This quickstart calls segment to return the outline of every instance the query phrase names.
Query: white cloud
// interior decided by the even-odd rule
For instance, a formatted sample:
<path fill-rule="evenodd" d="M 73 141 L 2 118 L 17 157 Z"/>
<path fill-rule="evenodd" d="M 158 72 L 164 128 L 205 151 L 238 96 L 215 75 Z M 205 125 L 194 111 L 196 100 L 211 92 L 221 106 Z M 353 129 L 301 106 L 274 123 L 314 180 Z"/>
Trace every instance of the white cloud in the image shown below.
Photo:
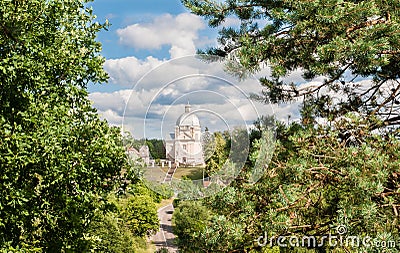
<path fill-rule="evenodd" d="M 156 137 L 167 136 L 169 132 L 173 131 L 176 119 L 184 112 L 184 106 L 187 101 L 187 97 L 180 96 L 171 103 L 162 104 L 158 101 L 152 101 L 152 92 L 143 90 L 137 91 L 126 90 L 110 93 L 99 93 L 91 94 L 90 98 L 102 117 L 108 120 L 109 124 L 123 126 L 124 130 L 132 131 L 133 135 L 139 137 Z M 213 97 L 206 97 L 206 94 L 192 94 L 199 97 L 194 104 L 194 100 L 190 99 L 192 106 L 192 111 L 199 110 L 195 113 L 200 119 L 203 127 L 208 126 L 213 126 L 211 131 L 226 130 L 235 126 L 242 125 L 255 120 L 259 114 L 272 114 L 271 106 L 252 104 L 252 101 L 241 99 L 227 98 L 222 95 L 216 95 Z M 129 93 L 130 98 L 124 115 L 125 106 L 124 102 Z M 201 101 L 202 96 L 207 101 Z"/>
<path fill-rule="evenodd" d="M 194 55 L 197 48 L 206 46 L 210 42 L 210 38 L 198 35 L 205 25 L 201 18 L 192 14 L 185 13 L 175 16 L 167 14 L 153 18 L 150 22 L 130 25 L 116 31 L 121 43 L 134 48 L 151 50 L 169 47 L 170 59 L 158 59 L 152 56 L 142 59 L 133 56 L 117 59 L 107 59 L 104 66 L 105 70 L 109 73 L 111 82 L 117 84 L 126 86 L 134 89 L 116 91 L 111 93 L 103 93 L 97 92 L 90 94 L 90 98 L 101 115 L 112 125 L 123 125 L 124 130 L 130 130 L 135 137 L 149 136 L 159 138 L 172 131 L 177 117 L 183 112 L 183 104 L 190 100 L 194 108 L 203 109 L 204 112 L 199 114 L 203 126 L 213 126 L 214 130 L 224 130 L 224 119 L 228 122 L 231 127 L 238 123 L 249 122 L 256 119 L 257 115 L 256 110 L 261 114 L 271 114 L 271 106 L 259 105 L 253 105 L 246 95 L 250 92 L 258 93 L 262 89 L 256 78 L 241 82 L 225 73 L 220 63 L 207 63 L 194 57 L 181 57 L 188 55 Z M 284 120 L 289 113 L 293 118 L 296 113 L 297 105 L 286 105 L 282 107 L 273 106 L 279 119 Z M 239 21 L 236 19 L 227 19 L 224 25 L 233 25 Z M 268 75 L 271 71 L 267 68 L 255 76 Z M 300 79 L 296 72 L 291 78 Z M 207 110 L 216 114 L 207 114 Z M 223 119 L 219 118 L 215 115 L 220 115 Z M 243 92 L 236 88 L 241 87 Z"/>
<path fill-rule="evenodd" d="M 273 106 L 274 114 L 277 120 L 285 123 L 295 121 L 299 121 L 300 119 L 300 114 L 299 109 L 301 105 L 301 102 L 294 102 L 292 103 L 287 103 L 278 105 L 274 104 Z"/>
<path fill-rule="evenodd" d="M 259 92 L 262 88 L 256 78 L 240 81 L 225 72 L 223 63 L 217 62 L 209 63 L 195 57 L 185 57 L 163 62 L 151 57 L 147 58 L 145 62 L 132 57 L 122 59 L 108 60 L 105 67 L 114 82 L 121 84 L 130 84 L 133 89 L 119 91 L 111 93 L 91 93 L 90 98 L 94 102 L 94 106 L 102 112 L 105 118 L 109 117 L 112 124 L 123 117 L 124 129 L 133 131 L 134 136 L 148 135 L 157 137 L 166 136 L 172 130 L 176 120 L 183 111 L 183 106 L 189 100 L 194 107 L 204 111 L 200 114 L 204 126 L 212 126 L 216 130 L 226 130 L 225 122 L 231 127 L 238 125 L 243 125 L 254 120 L 261 114 L 272 114 L 271 110 L 264 105 L 258 105 L 254 106 L 248 97 L 249 92 Z M 215 115 L 220 115 L 220 119 Z"/>
<path fill-rule="evenodd" d="M 156 17 L 152 22 L 143 24 L 134 24 L 117 30 L 117 34 L 121 43 L 128 46 L 139 49 L 159 49 L 164 45 L 170 46 L 170 51 L 171 58 L 194 54 L 196 51 L 196 46 L 195 42 L 198 38 L 198 32 L 206 27 L 202 19 L 195 15 L 187 13 L 183 13 L 175 16 L 168 14 Z"/>
<path fill-rule="evenodd" d="M 106 118 L 110 125 L 123 126 L 124 131 L 130 131 L 135 136 L 139 138 L 144 137 L 157 138 L 166 137 L 169 133 L 173 131 L 176 119 L 184 112 L 185 99 L 178 100 L 175 103 L 164 105 L 157 103 L 152 103 L 149 95 L 149 91 L 139 91 L 126 90 L 110 93 L 99 93 L 91 94 L 90 97 L 102 118 Z M 228 129 L 238 125 L 243 125 L 256 119 L 258 114 L 264 114 L 271 115 L 272 111 L 271 106 L 262 105 L 257 103 L 251 104 L 251 101 L 237 99 L 233 101 L 226 101 L 222 103 L 217 100 L 203 104 L 192 104 L 192 111 L 199 110 L 196 114 L 199 118 L 203 128 L 207 126 L 213 131 L 219 131 Z M 299 103 L 290 104 L 272 105 L 274 114 L 280 121 L 287 122 L 289 115 L 291 120 L 299 119 L 298 109 Z M 126 109 L 126 114 L 124 115 L 125 104 L 121 106 L 130 94 L 130 99 Z M 121 101 L 120 104 L 114 102 Z"/>
<path fill-rule="evenodd" d="M 228 17 L 226 18 L 225 18 L 223 22 L 222 22 L 220 26 L 223 27 L 239 27 L 241 24 L 241 22 L 239 18 L 235 17 Z"/>
<path fill-rule="evenodd" d="M 157 59 L 149 55 L 145 60 L 140 60 L 135 57 L 129 57 L 117 59 L 107 59 L 104 65 L 104 68 L 109 74 L 112 82 L 120 85 L 131 86 L 135 85 L 137 81 L 141 78 L 148 72 L 163 63 L 163 61 Z"/>
<path fill-rule="evenodd" d="M 124 110 L 126 103 L 128 100 L 130 91 L 128 90 L 121 90 L 112 93 L 108 93 L 96 92 L 89 94 L 89 99 L 93 101 L 94 102 L 94 106 L 99 110 L 103 111 L 107 111 L 109 109 L 111 110 L 120 112 Z"/>
<path fill-rule="evenodd" d="M 110 109 L 108 109 L 105 111 L 98 110 L 98 112 L 101 118 L 106 119 L 109 125 L 116 126 L 121 126 L 121 122 L 123 122 L 123 117 L 120 116 L 117 112 Z"/>

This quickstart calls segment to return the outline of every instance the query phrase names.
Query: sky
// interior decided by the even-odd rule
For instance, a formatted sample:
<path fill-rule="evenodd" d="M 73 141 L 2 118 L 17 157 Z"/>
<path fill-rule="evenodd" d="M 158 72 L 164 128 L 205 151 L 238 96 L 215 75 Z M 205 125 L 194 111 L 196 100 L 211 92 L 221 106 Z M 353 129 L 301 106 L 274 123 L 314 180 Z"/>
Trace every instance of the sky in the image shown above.
<path fill-rule="evenodd" d="M 229 130 L 236 127 L 250 127 L 253 121 L 262 115 L 274 115 L 281 120 L 287 119 L 289 115 L 293 120 L 298 114 L 298 104 L 279 105 L 268 105 L 256 103 L 248 98 L 250 94 L 260 92 L 262 88 L 258 83 L 257 76 L 241 81 L 227 74 L 224 63 L 208 63 L 195 56 L 197 49 L 203 49 L 217 45 L 217 29 L 208 27 L 205 20 L 192 14 L 177 0 L 97 0 L 91 4 L 99 22 L 109 21 L 111 25 L 107 31 L 101 31 L 97 37 L 103 46 L 102 55 L 107 59 L 103 67 L 110 77 L 108 84 L 92 84 L 88 87 L 89 96 L 100 115 L 112 125 L 121 126 L 124 131 L 130 131 L 135 138 L 166 138 L 174 129 L 176 119 L 184 112 L 184 104 L 191 103 L 193 112 L 200 118 L 201 125 L 213 131 Z M 233 18 L 229 18 L 221 25 L 226 26 L 238 26 L 238 21 Z M 300 79 L 300 73 L 294 73 L 291 78 Z M 257 75 L 268 75 L 269 71 L 265 70 Z"/>

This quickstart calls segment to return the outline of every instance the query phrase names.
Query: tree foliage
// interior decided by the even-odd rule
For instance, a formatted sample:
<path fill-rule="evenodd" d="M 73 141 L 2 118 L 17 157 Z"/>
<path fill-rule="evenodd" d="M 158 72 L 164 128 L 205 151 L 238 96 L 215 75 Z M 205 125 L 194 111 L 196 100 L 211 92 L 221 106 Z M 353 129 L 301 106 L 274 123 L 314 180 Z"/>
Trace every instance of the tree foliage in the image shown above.
<path fill-rule="evenodd" d="M 88 232 L 90 233 L 88 246 L 87 250 L 93 250 L 96 252 L 104 252 L 123 253 L 138 252 L 140 248 L 145 248 L 146 244 L 143 238 L 137 237 L 134 235 L 124 223 L 123 219 L 120 218 L 116 212 L 111 212 L 109 211 L 104 213 L 98 213 L 90 224 Z"/>
<path fill-rule="evenodd" d="M 399 179 L 398 162 L 400 142 L 393 137 L 387 138 L 368 132 L 364 123 L 355 116 L 347 115 L 352 121 L 342 120 L 336 127 L 350 123 L 355 130 L 352 134 L 356 139 L 360 137 L 365 138 L 360 144 L 341 138 L 336 131 L 321 128 L 316 129 L 294 124 L 287 128 L 280 126 L 278 133 L 278 141 L 275 153 L 267 171 L 260 181 L 255 184 L 249 184 L 244 180 L 237 180 L 219 193 L 203 200 L 203 205 L 207 206 L 211 214 L 206 227 L 195 231 L 189 231 L 191 236 L 196 235 L 198 241 L 191 243 L 191 247 L 199 250 L 213 252 L 268 252 L 274 249 L 269 247 L 269 240 L 265 247 L 260 246 L 254 241 L 261 236 L 267 235 L 271 238 L 295 236 L 300 237 L 314 235 L 321 243 L 321 237 L 328 234 L 339 237 L 336 228 L 344 225 L 347 229 L 345 236 L 358 236 L 362 238 L 368 236 L 377 241 L 399 241 L 399 227 L 398 218 L 399 212 Z M 339 244 L 335 248 L 336 252 L 377 252 L 382 249 L 375 245 L 369 247 Z M 295 247 L 281 248 L 286 252 L 302 252 L 317 245 L 307 245 L 303 247 Z M 330 249 L 328 241 L 325 244 L 310 251 L 326 252 Z M 391 252 L 398 252 L 398 248 L 385 249 Z M 276 242 L 271 246 L 277 246 Z"/>
<path fill-rule="evenodd" d="M 201 202 L 194 202 L 184 201 L 186 202 L 181 202 L 174 212 L 172 220 L 173 224 L 173 229 L 174 233 L 177 237 L 178 244 L 180 249 L 186 252 L 194 252 L 203 249 L 203 245 L 201 247 L 198 240 L 199 232 L 204 230 L 209 222 L 209 218 L 210 214 L 206 207 L 201 204 Z"/>
<path fill-rule="evenodd" d="M 155 203 L 153 198 L 149 189 L 138 183 L 130 186 L 135 187 L 134 195 L 130 194 L 120 195 L 110 194 L 107 198 L 107 207 L 96 211 L 95 215 L 85 235 L 88 242 L 86 248 L 82 252 L 94 251 L 95 252 L 111 252 L 115 253 L 132 252 L 147 252 L 148 245 L 146 236 L 153 230 L 158 229 L 158 218 Z"/>
<path fill-rule="evenodd" d="M 265 88 L 262 94 L 256 94 L 254 98 L 277 103 L 301 99 L 303 103 L 301 110 L 301 122 L 286 126 L 278 124 L 277 144 L 272 160 L 264 176 L 256 184 L 250 184 L 242 177 L 216 195 L 203 200 L 203 204 L 210 208 L 212 215 L 206 229 L 190 232 L 197 235 L 200 240 L 191 246 L 216 252 L 269 252 L 278 249 L 258 245 L 254 240 L 266 235 L 270 238 L 295 236 L 299 238 L 312 235 L 318 238 L 328 234 L 338 236 L 338 226 L 345 226 L 347 230 L 346 236 L 371 237 L 374 242 L 399 241 L 399 158 L 400 143 L 398 138 L 400 118 L 399 109 L 400 84 L 398 80 L 400 76 L 400 1 L 331 0 L 315 1 L 275 0 L 231 0 L 223 1 L 181 0 L 192 12 L 208 19 L 210 26 L 220 27 L 219 47 L 208 49 L 208 53 L 224 56 L 231 61 L 229 66 L 232 71 L 239 65 L 253 72 L 267 66 L 271 67 L 272 76 L 259 79 Z M 292 247 L 280 248 L 280 252 L 382 252 L 378 244 L 356 246 L 344 244 L 331 247 L 326 243 L 320 246 L 308 244 L 303 247 Z M 250 161 L 254 164 L 257 160 L 257 147 L 264 141 L 262 136 L 254 134 L 252 138 Z M 300 71 L 306 81 L 314 80 L 311 84 L 289 83 L 284 78 L 296 71 Z M 224 27 L 223 21 L 229 17 L 237 18 L 242 22 L 239 28 Z M 400 246 L 396 243 L 394 248 L 384 248 L 388 252 L 397 252 Z M 377 128 L 388 130 L 387 125 L 392 125 L 394 131 L 377 132 Z M 324 117 L 326 124 L 317 124 L 318 117 Z M 323 81 L 315 80 L 322 77 Z"/>
<path fill-rule="evenodd" d="M 99 54 L 102 46 L 95 39 L 97 32 L 107 26 L 93 22 L 94 16 L 91 9 L 86 7 L 86 1 L 70 0 L 53 0 L 47 1 L 33 0 L 31 1 L 1 1 L 0 6 L 0 198 L 0 247 L 23 249 L 27 251 L 35 249 L 47 252 L 80 251 L 80 247 L 85 244 L 84 234 L 96 210 L 101 203 L 101 196 L 113 189 L 114 180 L 126 163 L 125 153 L 118 129 L 109 127 L 106 121 L 100 120 L 87 97 L 86 85 L 90 82 L 96 83 L 106 81 L 107 76 L 102 67 L 104 60 Z"/>
<path fill-rule="evenodd" d="M 127 188 L 132 189 L 130 193 L 119 195 L 112 193 L 107 198 L 107 205 L 95 212 L 95 215 L 85 235 L 87 239 L 87 244 L 85 249 L 81 249 L 81 252 L 112 252 L 116 253 L 131 252 L 149 252 L 149 247 L 146 236 L 150 234 L 152 230 L 158 229 L 158 219 L 155 201 L 159 201 L 158 197 L 154 195 L 152 191 L 147 188 L 140 183 L 135 183 Z"/>
<path fill-rule="evenodd" d="M 147 145 L 148 146 L 150 155 L 152 159 L 165 159 L 165 155 L 166 153 L 163 140 L 159 139 L 136 139 L 132 136 L 130 132 L 126 132 L 124 135 L 124 145 L 129 148 L 131 147 L 137 149 L 135 150 L 139 150 L 143 145 Z"/>
<path fill-rule="evenodd" d="M 145 195 L 139 195 L 137 196 L 133 196 L 129 198 L 127 203 L 121 212 L 123 217 L 127 222 L 127 226 L 132 232 L 134 234 L 142 237 L 152 233 L 153 232 L 158 230 L 159 226 L 159 222 L 157 214 L 156 206 L 151 196 Z"/>
<path fill-rule="evenodd" d="M 216 132 L 212 135 L 214 135 L 212 139 L 213 143 L 209 145 L 212 146 L 212 152 L 209 151 L 207 152 L 212 154 L 207 156 L 209 156 L 207 162 L 206 160 L 206 165 L 205 170 L 208 175 L 212 175 L 220 170 L 226 161 L 228 157 L 229 153 L 229 148 L 227 142 L 226 135 L 224 135 L 219 132 Z"/>
<path fill-rule="evenodd" d="M 400 1 L 334 0 L 312 1 L 284 0 L 236 0 L 222 1 L 182 0 L 183 4 L 196 14 L 207 18 L 211 27 L 220 27 L 219 47 L 205 51 L 208 53 L 226 56 L 235 64 L 239 64 L 251 71 L 256 71 L 265 66 L 271 66 L 272 76 L 260 79 L 265 88 L 262 95 L 256 97 L 274 102 L 284 102 L 299 98 L 304 98 L 313 102 L 315 116 L 332 117 L 343 115 L 350 111 L 356 111 L 367 116 L 379 115 L 380 122 L 371 127 L 378 128 L 388 125 L 394 125 L 400 122 L 399 108 L 400 84 L 397 80 L 400 76 Z M 284 82 L 282 78 L 298 69 L 302 71 L 304 79 L 309 80 L 322 75 L 326 80 L 315 85 L 301 86 L 291 82 Z M 224 27 L 223 21 L 229 17 L 238 18 L 241 22 L 240 27 Z M 373 84 L 363 85 L 353 81 L 359 78 L 373 78 Z"/>
<path fill-rule="evenodd" d="M 149 147 L 149 151 L 153 159 L 165 159 L 166 153 L 164 144 L 163 140 L 157 139 L 148 139 L 147 138 L 146 143 Z"/>

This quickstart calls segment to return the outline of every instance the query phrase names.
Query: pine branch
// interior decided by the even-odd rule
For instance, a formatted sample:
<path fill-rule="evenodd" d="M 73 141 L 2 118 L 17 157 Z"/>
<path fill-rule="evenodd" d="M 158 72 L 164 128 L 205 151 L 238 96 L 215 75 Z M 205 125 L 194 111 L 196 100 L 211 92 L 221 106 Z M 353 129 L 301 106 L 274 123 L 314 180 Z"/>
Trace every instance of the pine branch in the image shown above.
<path fill-rule="evenodd" d="M 292 208 L 298 203 L 302 200 L 306 198 L 307 195 L 322 184 L 322 181 L 320 181 L 320 182 L 316 184 L 309 187 L 308 188 L 304 194 L 298 199 L 291 204 L 285 207 L 279 208 L 275 210 L 277 212 L 284 211 Z"/>

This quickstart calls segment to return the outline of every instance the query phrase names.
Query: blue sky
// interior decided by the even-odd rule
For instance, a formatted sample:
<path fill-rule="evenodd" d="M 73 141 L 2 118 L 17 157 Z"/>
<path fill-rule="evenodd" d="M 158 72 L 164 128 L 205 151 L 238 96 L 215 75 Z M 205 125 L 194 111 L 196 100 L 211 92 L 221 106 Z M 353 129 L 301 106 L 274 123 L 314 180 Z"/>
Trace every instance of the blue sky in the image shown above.
<path fill-rule="evenodd" d="M 187 11 L 179 0 L 96 0 L 91 4 L 99 22 L 104 22 L 107 18 L 111 24 L 109 31 L 102 31 L 99 35 L 98 39 L 103 43 L 103 55 L 107 58 L 118 58 L 133 54 L 139 58 L 145 58 L 147 55 L 152 54 L 162 57 L 168 57 L 166 47 L 162 50 L 153 51 L 141 50 L 136 50 L 119 44 L 116 30 L 133 24 L 144 23 L 151 22 L 154 17 L 168 13 L 174 15 L 176 15 Z"/>
<path fill-rule="evenodd" d="M 101 31 L 98 35 L 98 39 L 102 44 L 103 49 L 102 54 L 106 59 L 115 59 L 133 56 L 138 59 L 145 60 L 149 55 L 159 59 L 170 59 L 169 48 L 168 44 L 161 45 L 161 48 L 136 48 L 121 43 L 120 38 L 117 33 L 117 29 L 122 29 L 135 24 L 147 24 L 152 22 L 155 18 L 168 14 L 174 16 L 184 13 L 188 13 L 188 10 L 183 6 L 179 0 L 96 0 L 90 4 L 93 9 L 98 21 L 102 23 L 108 20 L 111 25 L 107 31 Z M 128 88 L 120 85 L 118 82 L 111 82 L 112 85 L 89 85 L 89 92 L 104 91 L 114 91 Z M 206 29 L 199 34 L 206 36 L 207 34 L 215 38 L 217 33 L 214 29 Z"/>
<path fill-rule="evenodd" d="M 173 83 L 167 81 L 179 79 L 184 73 L 190 75 L 202 73 L 207 75 L 211 74 L 215 77 L 226 77 L 221 66 L 207 66 L 192 60 L 196 50 L 216 45 L 217 35 L 217 29 L 208 28 L 206 20 L 192 14 L 177 0 L 97 0 L 91 4 L 99 22 L 103 22 L 107 19 L 111 24 L 109 31 L 101 31 L 98 36 L 98 40 L 102 43 L 103 47 L 102 55 L 106 58 L 104 69 L 110 75 L 109 84 L 95 85 L 89 85 L 89 96 L 100 115 L 112 125 L 123 126 L 124 130 L 130 131 L 135 137 L 148 137 L 163 138 L 169 131 L 173 131 L 175 119 L 183 112 L 184 105 L 190 99 L 194 109 L 206 111 L 213 111 L 214 115 L 204 115 L 202 119 L 202 125 L 216 131 L 223 130 L 227 122 L 231 122 L 231 127 L 238 122 L 251 122 L 257 118 L 258 112 L 254 112 L 255 108 L 265 112 L 272 113 L 270 109 L 254 106 L 253 102 L 238 94 L 236 88 L 244 84 L 236 81 L 215 83 L 215 79 L 190 78 Z M 280 118 L 287 119 L 288 114 L 296 114 L 297 105 L 285 105 L 280 107 L 275 107 Z M 246 89 L 252 92 L 262 91 L 256 79 L 253 79 L 240 89 L 246 93 Z M 237 26 L 239 23 L 237 19 L 228 18 L 221 26 Z M 165 105 L 166 101 L 170 101 L 170 105 Z M 215 120 L 217 115 L 220 120 Z"/>

